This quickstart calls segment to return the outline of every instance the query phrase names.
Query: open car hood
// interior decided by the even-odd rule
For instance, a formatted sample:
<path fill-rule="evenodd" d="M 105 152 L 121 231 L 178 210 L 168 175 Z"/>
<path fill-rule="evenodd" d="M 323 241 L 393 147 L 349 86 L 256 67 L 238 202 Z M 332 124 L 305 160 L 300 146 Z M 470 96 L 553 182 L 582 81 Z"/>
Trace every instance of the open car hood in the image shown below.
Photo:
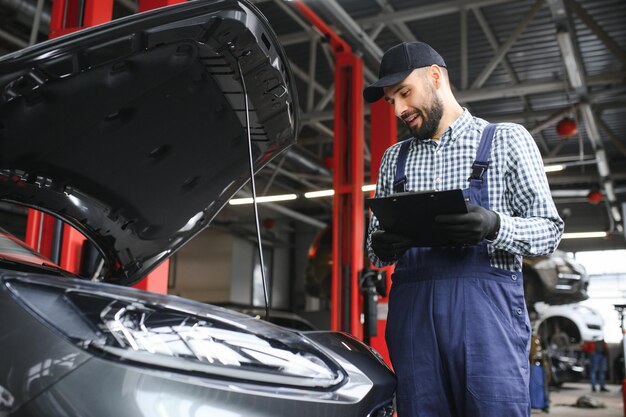
<path fill-rule="evenodd" d="M 245 1 L 208 1 L 198 0 L 132 16 L 49 41 L 0 58 L 0 198 L 52 213 L 81 231 L 95 244 L 105 261 L 104 280 L 125 285 L 135 283 L 209 224 L 228 199 L 250 179 L 245 104 L 239 73 L 240 66 L 247 90 L 255 172 L 294 142 L 299 125 L 295 85 L 285 55 L 267 21 L 255 7 Z"/>

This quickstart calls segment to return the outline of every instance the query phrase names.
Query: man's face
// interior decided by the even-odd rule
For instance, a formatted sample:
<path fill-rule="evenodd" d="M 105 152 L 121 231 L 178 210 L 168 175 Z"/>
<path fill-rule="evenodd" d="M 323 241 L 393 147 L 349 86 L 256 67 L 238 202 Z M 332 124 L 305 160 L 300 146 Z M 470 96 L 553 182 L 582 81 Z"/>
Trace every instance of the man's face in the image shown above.
<path fill-rule="evenodd" d="M 384 88 L 385 100 L 393 106 L 396 116 L 402 120 L 408 127 L 415 138 L 419 140 L 426 140 L 434 137 L 438 129 L 443 113 L 443 104 L 427 74 L 427 69 L 419 69 L 414 71 L 401 82 L 393 86 Z"/>

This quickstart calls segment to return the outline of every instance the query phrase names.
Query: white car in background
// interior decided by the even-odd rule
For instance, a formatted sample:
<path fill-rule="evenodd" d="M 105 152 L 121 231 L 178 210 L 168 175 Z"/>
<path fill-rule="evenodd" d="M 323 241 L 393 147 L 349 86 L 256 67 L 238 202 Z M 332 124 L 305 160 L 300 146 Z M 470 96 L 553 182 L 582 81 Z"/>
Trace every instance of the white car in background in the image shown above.
<path fill-rule="evenodd" d="M 601 315 L 595 310 L 589 307 L 579 304 L 551 305 L 541 302 L 537 302 L 534 307 L 538 315 L 538 319 L 534 324 L 533 328 L 535 333 L 541 337 L 544 344 L 556 345 L 559 349 L 574 345 L 579 345 L 584 341 L 593 340 L 604 337 L 604 321 Z"/>

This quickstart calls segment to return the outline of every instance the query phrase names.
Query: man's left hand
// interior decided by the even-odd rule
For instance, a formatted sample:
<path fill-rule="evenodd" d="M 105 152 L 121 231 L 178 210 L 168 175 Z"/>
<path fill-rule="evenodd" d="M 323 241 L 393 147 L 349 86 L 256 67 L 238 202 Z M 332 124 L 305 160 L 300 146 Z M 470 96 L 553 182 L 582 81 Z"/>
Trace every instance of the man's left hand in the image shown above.
<path fill-rule="evenodd" d="M 467 204 L 468 213 L 460 214 L 446 214 L 435 216 L 435 230 L 454 243 L 459 244 L 466 244 L 473 245 L 478 243 L 485 238 L 492 240 L 496 237 L 500 227 L 500 220 L 498 214 L 492 211 L 479 206 Z"/>

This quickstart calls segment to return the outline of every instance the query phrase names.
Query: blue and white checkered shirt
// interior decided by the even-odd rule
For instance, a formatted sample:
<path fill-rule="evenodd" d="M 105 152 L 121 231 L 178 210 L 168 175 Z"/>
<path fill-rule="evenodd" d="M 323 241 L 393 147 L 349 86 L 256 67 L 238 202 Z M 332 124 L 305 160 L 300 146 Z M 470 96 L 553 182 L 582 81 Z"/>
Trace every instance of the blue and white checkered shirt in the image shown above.
<path fill-rule="evenodd" d="M 551 196 L 541 157 L 533 138 L 523 126 L 511 123 L 500 123 L 495 131 L 487 176 L 488 180 L 490 209 L 500 216 L 500 230 L 497 236 L 488 246 L 492 267 L 521 272 L 521 256 L 533 256 L 552 253 L 558 245 L 564 228 L 564 222 L 559 216 Z M 410 146 L 406 164 L 407 190 L 415 191 L 460 189 L 467 188 L 472 164 L 476 156 L 482 132 L 488 122 L 472 116 L 466 109 L 461 116 L 446 130 L 439 140 L 413 141 Z M 392 194 L 400 142 L 387 149 L 382 157 L 375 197 L 383 197 Z M 370 259 L 374 265 L 381 267 L 392 264 L 381 261 L 371 250 L 371 234 L 380 228 L 376 217 L 372 215 L 368 231 L 367 246 Z"/>

